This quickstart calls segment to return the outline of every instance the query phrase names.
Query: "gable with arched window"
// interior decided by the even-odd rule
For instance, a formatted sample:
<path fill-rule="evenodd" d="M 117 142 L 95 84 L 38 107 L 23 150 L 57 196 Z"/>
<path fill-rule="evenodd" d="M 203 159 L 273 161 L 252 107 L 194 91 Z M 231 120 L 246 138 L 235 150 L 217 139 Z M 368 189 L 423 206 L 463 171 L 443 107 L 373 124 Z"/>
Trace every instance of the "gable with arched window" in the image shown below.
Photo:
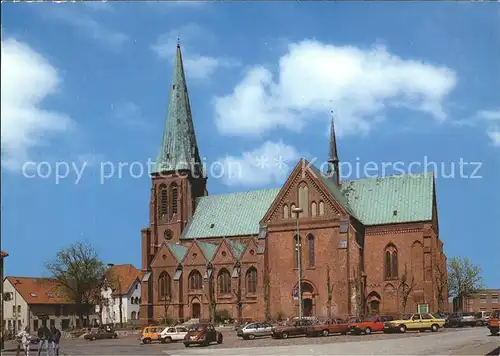
<path fill-rule="evenodd" d="M 161 184 L 159 188 L 158 195 L 158 214 L 160 219 L 165 218 L 163 217 L 167 216 L 168 210 L 168 195 L 167 188 L 165 184 Z"/>
<path fill-rule="evenodd" d="M 307 238 L 308 246 L 308 263 L 309 267 L 311 267 L 315 266 L 315 239 L 314 235 L 310 234 L 309 233 Z"/>
<path fill-rule="evenodd" d="M 170 186 L 170 217 L 174 216 L 178 211 L 178 187 L 176 183 L 172 183 Z"/>
<path fill-rule="evenodd" d="M 319 216 L 324 216 L 325 212 L 325 209 L 324 202 L 320 200 L 319 205 Z"/>
<path fill-rule="evenodd" d="M 231 292 L 231 278 L 230 274 L 228 270 L 224 268 L 222 268 L 219 273 L 217 278 L 218 284 L 218 290 L 219 294 L 230 294 Z"/>
<path fill-rule="evenodd" d="M 254 267 L 250 267 L 247 271 L 245 276 L 246 280 L 246 292 L 251 294 L 255 294 L 257 291 L 257 269 Z"/>
<path fill-rule="evenodd" d="M 391 243 L 386 246 L 384 250 L 384 263 L 385 279 L 394 279 L 398 278 L 398 254 L 396 246 Z"/>
<path fill-rule="evenodd" d="M 165 271 L 160 274 L 158 282 L 159 289 L 158 287 L 159 297 L 161 299 L 167 299 L 171 298 L 171 279 L 170 275 L 166 272 Z"/>
<path fill-rule="evenodd" d="M 194 291 L 202 289 L 202 277 L 201 273 L 197 270 L 193 270 L 189 275 L 188 280 L 188 287 L 190 291 Z"/>

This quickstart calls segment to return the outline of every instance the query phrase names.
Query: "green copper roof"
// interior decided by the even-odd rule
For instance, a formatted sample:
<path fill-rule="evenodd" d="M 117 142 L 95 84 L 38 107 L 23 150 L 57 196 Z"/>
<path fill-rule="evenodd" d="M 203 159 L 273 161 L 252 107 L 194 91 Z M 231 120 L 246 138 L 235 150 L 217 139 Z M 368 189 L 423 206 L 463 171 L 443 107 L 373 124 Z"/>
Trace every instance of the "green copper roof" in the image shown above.
<path fill-rule="evenodd" d="M 355 180 L 342 182 L 342 191 L 360 221 L 365 225 L 373 225 L 399 223 L 418 221 L 428 221 L 432 219 L 434 176 L 430 173 L 427 174 L 390 176 L 390 177 Z"/>
<path fill-rule="evenodd" d="M 180 244 L 170 243 L 165 244 L 167 245 L 174 255 L 178 262 L 181 262 L 186 254 L 188 249 L 189 248 Z"/>
<path fill-rule="evenodd" d="M 250 235 L 257 235 L 259 232 L 259 223 L 280 191 L 280 189 L 268 189 L 264 190 L 257 190 L 248 192 L 209 196 L 198 198 L 195 212 L 188 225 L 183 231 L 182 239 L 241 236 Z"/>
<path fill-rule="evenodd" d="M 170 172 L 188 169 L 194 176 L 201 177 L 201 163 L 192 118 L 191 111 L 180 47 L 178 44 L 176 54 L 172 84 L 170 92 L 168 111 L 160 150 L 157 157 L 156 163 L 151 172 L 156 173 Z"/>
<path fill-rule="evenodd" d="M 198 243 L 198 244 L 203 254 L 208 261 L 212 260 L 213 257 L 218 246 L 218 244 L 217 243 L 199 242 Z"/>
<path fill-rule="evenodd" d="M 227 240 L 228 245 L 232 248 L 233 251 L 236 258 L 239 259 L 240 259 L 241 256 L 245 249 L 245 244 L 242 243 L 238 241 L 231 240 Z"/>
<path fill-rule="evenodd" d="M 341 204 L 351 215 L 355 217 L 365 225 L 375 225 L 421 221 L 428 221 L 432 219 L 432 210 L 434 179 L 433 174 L 404 175 L 379 178 L 344 181 L 339 188 L 332 179 L 322 174 L 317 168 L 313 166 L 313 171 L 325 184 L 333 198 Z M 246 192 L 202 197 L 198 199 L 198 204 L 194 215 L 183 232 L 182 239 L 241 236 L 258 234 L 260 221 L 278 194 L 281 189 L 269 189 Z M 228 240 L 230 244 L 235 242 Z"/>

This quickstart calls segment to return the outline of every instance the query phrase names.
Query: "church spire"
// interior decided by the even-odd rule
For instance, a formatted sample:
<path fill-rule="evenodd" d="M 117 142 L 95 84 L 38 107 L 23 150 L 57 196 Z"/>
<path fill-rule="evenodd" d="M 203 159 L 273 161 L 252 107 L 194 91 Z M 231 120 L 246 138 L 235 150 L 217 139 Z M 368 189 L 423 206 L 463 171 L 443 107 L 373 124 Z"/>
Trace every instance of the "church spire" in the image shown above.
<path fill-rule="evenodd" d="M 332 117 L 331 120 L 330 137 L 329 148 L 328 169 L 327 173 L 330 178 L 338 185 L 340 184 L 339 163 L 337 148 L 336 139 L 333 110 L 331 113 Z"/>
<path fill-rule="evenodd" d="M 177 46 L 175 60 L 167 114 L 161 146 L 154 166 L 152 170 L 152 174 L 170 173 L 187 170 L 195 177 L 202 177 L 202 168 L 192 118 L 190 105 L 180 45 L 178 41 Z"/>

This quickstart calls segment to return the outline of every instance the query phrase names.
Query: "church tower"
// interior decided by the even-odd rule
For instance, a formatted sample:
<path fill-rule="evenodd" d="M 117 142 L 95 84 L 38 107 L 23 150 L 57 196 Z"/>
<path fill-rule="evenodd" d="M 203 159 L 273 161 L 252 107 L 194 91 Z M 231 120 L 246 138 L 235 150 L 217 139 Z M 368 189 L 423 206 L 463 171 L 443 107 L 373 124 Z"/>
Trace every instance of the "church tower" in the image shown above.
<path fill-rule="evenodd" d="M 152 184 L 150 206 L 149 253 L 147 266 L 164 241 L 175 242 L 179 241 L 182 232 L 195 210 L 195 202 L 198 197 L 206 195 L 206 179 L 199 153 L 192 117 L 180 45 L 177 44 L 173 76 L 170 91 L 168 111 L 161 146 L 155 163 L 151 170 Z M 143 268 L 147 268 L 144 264 L 144 250 L 143 253 Z"/>
<path fill-rule="evenodd" d="M 327 175 L 338 185 L 340 185 L 339 161 L 337 150 L 335 127 L 333 115 L 333 111 L 332 114 L 330 133 L 329 152 L 328 165 Z"/>

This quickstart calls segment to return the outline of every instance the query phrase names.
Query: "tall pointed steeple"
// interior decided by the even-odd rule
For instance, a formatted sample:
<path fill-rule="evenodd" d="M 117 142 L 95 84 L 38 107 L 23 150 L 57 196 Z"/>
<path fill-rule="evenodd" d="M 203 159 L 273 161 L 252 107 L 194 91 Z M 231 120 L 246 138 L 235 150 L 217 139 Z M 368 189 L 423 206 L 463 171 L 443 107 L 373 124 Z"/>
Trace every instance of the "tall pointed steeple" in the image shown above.
<path fill-rule="evenodd" d="M 331 121 L 330 136 L 329 149 L 328 168 L 327 173 L 330 178 L 338 185 L 340 184 L 339 163 L 337 148 L 336 139 L 333 110 L 331 113 L 332 116 Z"/>
<path fill-rule="evenodd" d="M 155 165 L 152 170 L 152 174 L 170 173 L 187 170 L 195 177 L 202 177 L 203 172 L 192 119 L 191 111 L 180 45 L 178 42 L 177 44 L 175 60 L 167 114 L 162 142 Z"/>

